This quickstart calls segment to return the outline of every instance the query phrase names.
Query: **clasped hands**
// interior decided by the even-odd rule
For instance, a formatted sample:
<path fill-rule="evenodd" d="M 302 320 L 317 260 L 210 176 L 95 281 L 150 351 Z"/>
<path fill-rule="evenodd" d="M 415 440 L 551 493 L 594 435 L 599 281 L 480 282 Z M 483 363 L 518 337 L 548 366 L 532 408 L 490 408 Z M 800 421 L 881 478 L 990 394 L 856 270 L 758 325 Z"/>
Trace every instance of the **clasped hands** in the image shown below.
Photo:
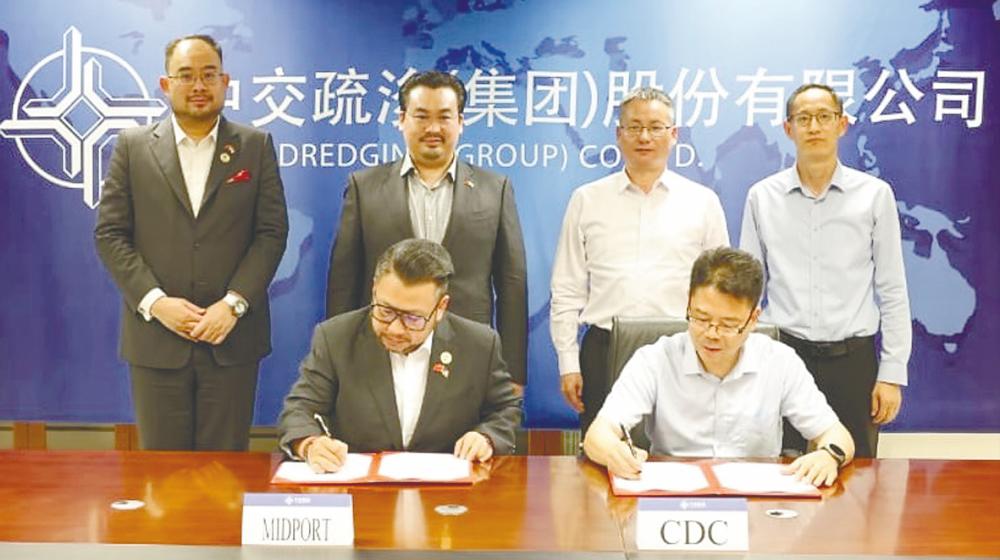
<path fill-rule="evenodd" d="M 221 344 L 236 325 L 237 319 L 229 305 L 222 298 L 207 308 L 201 308 L 184 298 L 164 296 L 158 299 L 153 303 L 149 313 L 168 329 L 184 339 L 195 342 L 205 342 L 215 345 Z"/>
<path fill-rule="evenodd" d="M 304 439 L 297 443 L 296 455 L 304 459 L 315 473 L 337 472 L 346 463 L 348 451 L 348 444 L 340 440 L 326 436 L 312 436 Z M 482 462 L 491 458 L 493 454 L 493 448 L 488 438 L 479 432 L 469 431 L 456 441 L 454 448 L 454 455 L 462 459 Z"/>

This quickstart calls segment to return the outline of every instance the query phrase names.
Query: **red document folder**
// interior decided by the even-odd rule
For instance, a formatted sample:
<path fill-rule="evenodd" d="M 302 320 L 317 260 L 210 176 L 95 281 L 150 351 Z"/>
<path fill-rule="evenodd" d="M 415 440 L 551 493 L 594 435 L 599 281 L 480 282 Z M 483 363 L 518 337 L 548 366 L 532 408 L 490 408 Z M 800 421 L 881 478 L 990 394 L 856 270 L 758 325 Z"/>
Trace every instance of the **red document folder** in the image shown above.
<path fill-rule="evenodd" d="M 811 498 L 821 498 L 819 490 L 807 483 L 796 481 L 792 475 L 783 475 L 779 472 L 785 465 L 774 463 L 746 462 L 733 462 L 714 459 L 697 461 L 665 461 L 644 463 L 641 481 L 630 481 L 616 477 L 608 473 L 614 495 L 619 496 L 725 496 Z"/>
<path fill-rule="evenodd" d="M 348 454 L 347 462 L 337 473 L 314 474 L 306 463 L 298 461 L 285 461 L 278 466 L 271 479 L 271 484 L 280 485 L 342 485 L 400 483 L 461 484 L 471 484 L 475 480 L 472 473 L 471 463 L 448 454 L 391 452 L 384 452 L 372 454 Z"/>

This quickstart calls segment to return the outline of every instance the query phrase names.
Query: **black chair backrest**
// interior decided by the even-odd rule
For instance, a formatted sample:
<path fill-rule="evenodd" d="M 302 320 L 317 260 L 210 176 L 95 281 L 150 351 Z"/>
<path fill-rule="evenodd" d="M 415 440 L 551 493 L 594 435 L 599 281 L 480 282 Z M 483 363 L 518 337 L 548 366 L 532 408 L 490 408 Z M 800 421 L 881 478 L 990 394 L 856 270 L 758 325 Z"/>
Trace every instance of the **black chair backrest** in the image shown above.
<path fill-rule="evenodd" d="M 655 342 L 662 336 L 668 336 L 688 330 L 688 322 L 683 319 L 660 317 L 632 318 L 614 317 L 609 344 L 609 359 L 608 392 L 621 373 L 622 369 L 638 348 Z M 634 443 L 648 450 L 649 441 L 645 434 L 644 425 L 646 421 L 641 421 L 631 432 Z M 753 332 L 764 334 L 776 340 L 780 340 L 779 330 L 777 326 L 758 322 Z"/>

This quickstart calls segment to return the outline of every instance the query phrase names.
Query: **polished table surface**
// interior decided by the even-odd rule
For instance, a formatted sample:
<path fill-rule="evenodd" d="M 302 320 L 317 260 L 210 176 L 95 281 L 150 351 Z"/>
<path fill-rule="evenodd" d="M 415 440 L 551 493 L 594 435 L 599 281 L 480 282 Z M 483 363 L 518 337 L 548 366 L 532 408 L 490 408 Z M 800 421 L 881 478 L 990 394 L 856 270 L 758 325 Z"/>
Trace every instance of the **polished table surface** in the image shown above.
<path fill-rule="evenodd" d="M 384 485 L 363 487 L 273 486 L 268 482 L 280 456 L 262 453 L 0 451 L 0 541 L 28 543 L 129 543 L 205 545 L 239 545 L 243 492 L 351 492 L 354 502 L 356 549 L 572 552 L 619 553 L 642 557 L 634 548 L 636 499 L 611 496 L 605 470 L 577 457 L 503 457 L 478 470 L 483 479 L 470 487 Z M 766 555 L 802 554 L 879 555 L 1000 555 L 1000 461 L 861 460 L 847 468 L 836 486 L 824 490 L 823 500 L 750 500 L 751 553 Z M 469 511 L 461 516 L 439 516 L 434 507 L 446 504 L 463 504 Z M 145 508 L 129 511 L 112 510 L 110 503 L 125 499 L 143 500 Z M 774 519 L 763 513 L 770 508 L 793 509 L 800 514 L 794 519 Z"/>

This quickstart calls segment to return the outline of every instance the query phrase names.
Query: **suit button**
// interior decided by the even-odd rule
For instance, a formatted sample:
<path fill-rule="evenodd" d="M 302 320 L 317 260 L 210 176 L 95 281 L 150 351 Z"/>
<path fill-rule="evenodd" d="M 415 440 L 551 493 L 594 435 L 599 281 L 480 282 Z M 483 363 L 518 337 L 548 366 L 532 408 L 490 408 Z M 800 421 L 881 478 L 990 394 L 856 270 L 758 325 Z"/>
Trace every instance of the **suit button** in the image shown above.
<path fill-rule="evenodd" d="M 201 244 L 196 242 L 196 243 L 193 244 L 193 248 L 196 250 L 200 248 Z"/>

